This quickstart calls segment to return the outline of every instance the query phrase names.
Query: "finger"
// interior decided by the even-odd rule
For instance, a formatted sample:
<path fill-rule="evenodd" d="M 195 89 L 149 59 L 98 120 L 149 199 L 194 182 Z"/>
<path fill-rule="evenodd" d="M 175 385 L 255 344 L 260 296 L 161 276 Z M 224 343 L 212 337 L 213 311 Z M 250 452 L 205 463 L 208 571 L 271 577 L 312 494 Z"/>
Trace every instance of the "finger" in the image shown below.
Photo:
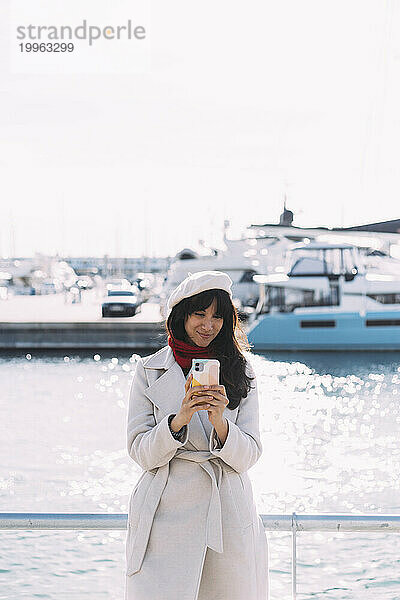
<path fill-rule="evenodd" d="M 219 400 L 225 404 L 229 403 L 229 401 L 226 396 L 217 391 L 213 390 L 208 390 L 208 393 L 214 397 L 212 398 Z"/>
<path fill-rule="evenodd" d="M 201 403 L 190 407 L 191 408 L 189 409 L 192 413 L 199 410 L 208 410 L 210 409 L 210 405 L 207 403 Z"/>
<path fill-rule="evenodd" d="M 201 388 L 204 386 L 193 386 L 189 391 L 189 397 L 198 396 L 204 395 L 204 389 Z"/>
<path fill-rule="evenodd" d="M 209 406 L 215 410 L 222 412 L 225 410 L 226 406 L 226 404 L 218 401 L 209 401 Z"/>
<path fill-rule="evenodd" d="M 208 396 L 198 396 L 200 397 L 193 398 L 188 402 L 189 406 L 195 406 L 196 404 L 203 403 L 208 403 L 212 401 L 212 397 Z"/>
<path fill-rule="evenodd" d="M 222 403 L 217 400 L 213 398 L 212 398 L 207 402 L 212 406 L 220 406 Z"/>
<path fill-rule="evenodd" d="M 211 401 L 212 400 L 208 397 L 203 396 L 191 401 L 189 404 L 189 408 L 191 408 L 202 405 L 209 405 Z"/>
<path fill-rule="evenodd" d="M 194 412 L 196 412 L 200 410 L 209 410 L 209 404 L 204 404 L 200 405 L 193 406 L 191 410 Z"/>
<path fill-rule="evenodd" d="M 225 387 L 222 385 L 216 384 L 214 384 L 206 387 L 208 387 L 208 389 L 212 389 L 223 392 L 225 391 Z"/>
<path fill-rule="evenodd" d="M 203 391 L 202 386 L 194 385 L 192 385 L 191 388 L 192 392 L 195 393 L 199 393 Z"/>
<path fill-rule="evenodd" d="M 222 401 L 214 399 L 209 402 L 211 406 L 215 407 L 217 410 L 224 411 L 228 404 L 226 401 Z"/>

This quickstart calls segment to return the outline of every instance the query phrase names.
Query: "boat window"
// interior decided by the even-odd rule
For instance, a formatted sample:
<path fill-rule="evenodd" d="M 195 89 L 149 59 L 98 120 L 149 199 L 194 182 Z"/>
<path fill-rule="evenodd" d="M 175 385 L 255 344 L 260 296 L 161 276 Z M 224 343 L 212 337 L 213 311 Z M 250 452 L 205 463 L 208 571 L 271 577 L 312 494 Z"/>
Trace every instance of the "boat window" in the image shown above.
<path fill-rule="evenodd" d="M 127 290 L 108 290 L 108 296 L 132 296 L 136 295 L 131 291 Z"/>
<path fill-rule="evenodd" d="M 335 247 L 333 248 L 309 248 L 293 249 L 291 256 L 291 267 L 288 273 L 290 277 L 311 276 L 315 277 L 320 276 L 326 276 L 332 280 L 337 279 L 340 275 L 344 275 L 348 279 L 353 279 L 358 271 L 355 262 L 355 256 L 353 252 L 353 248 L 345 248 Z"/>
<path fill-rule="evenodd" d="M 254 283 L 253 279 L 253 275 L 257 275 L 257 271 L 253 270 L 247 270 L 245 271 L 244 271 L 239 281 L 239 283 Z"/>
<path fill-rule="evenodd" d="M 358 271 L 357 265 L 355 261 L 355 254 L 353 248 L 343 248 L 342 251 L 343 271 L 348 278 L 349 281 L 354 278 Z"/>
<path fill-rule="evenodd" d="M 308 320 L 304 321 L 300 321 L 300 326 L 303 328 L 325 328 L 329 327 L 331 328 L 336 326 L 336 322 L 333 320 Z"/>
<path fill-rule="evenodd" d="M 400 326 L 400 319 L 367 319 L 366 322 L 366 326 Z"/>
<path fill-rule="evenodd" d="M 280 308 L 285 305 L 285 298 L 284 289 L 279 287 L 268 287 L 267 289 L 266 300 L 268 305 L 268 309 L 272 307 L 276 307 Z"/>
<path fill-rule="evenodd" d="M 274 309 L 280 312 L 291 312 L 297 308 L 320 306 L 335 306 L 339 305 L 339 291 L 337 285 L 331 284 L 325 289 L 308 290 L 302 289 L 273 286 L 266 286 L 260 298 L 259 304 L 256 312 L 267 313 Z"/>
<path fill-rule="evenodd" d="M 378 302 L 384 304 L 399 304 L 400 302 L 400 294 L 392 293 L 386 293 L 382 294 L 368 294 L 368 298 L 369 297 Z"/>
<path fill-rule="evenodd" d="M 333 249 L 327 249 L 325 252 L 326 267 L 329 274 L 334 274 L 339 275 L 341 272 L 341 257 L 340 253 L 337 248 Z"/>
<path fill-rule="evenodd" d="M 294 276 L 315 275 L 325 275 L 325 266 L 323 260 L 318 258 L 306 257 L 300 257 L 294 264 L 290 272 L 290 276 Z"/>
<path fill-rule="evenodd" d="M 225 270 L 225 274 L 226 272 L 230 277 L 233 283 L 234 284 L 239 283 L 241 280 L 243 273 L 243 271 L 239 270 Z"/>

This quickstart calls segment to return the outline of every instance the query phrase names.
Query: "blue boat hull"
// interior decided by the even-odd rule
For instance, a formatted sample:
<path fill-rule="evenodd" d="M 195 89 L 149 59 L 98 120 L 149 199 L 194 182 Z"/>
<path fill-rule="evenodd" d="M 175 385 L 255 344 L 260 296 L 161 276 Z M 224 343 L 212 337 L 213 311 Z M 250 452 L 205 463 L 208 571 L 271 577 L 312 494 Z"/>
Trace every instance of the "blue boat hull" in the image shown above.
<path fill-rule="evenodd" d="M 254 350 L 385 350 L 400 350 L 400 311 L 385 310 L 381 311 L 368 312 L 361 316 L 359 312 L 299 313 L 273 313 L 262 316 L 252 324 L 247 333 L 249 341 Z"/>

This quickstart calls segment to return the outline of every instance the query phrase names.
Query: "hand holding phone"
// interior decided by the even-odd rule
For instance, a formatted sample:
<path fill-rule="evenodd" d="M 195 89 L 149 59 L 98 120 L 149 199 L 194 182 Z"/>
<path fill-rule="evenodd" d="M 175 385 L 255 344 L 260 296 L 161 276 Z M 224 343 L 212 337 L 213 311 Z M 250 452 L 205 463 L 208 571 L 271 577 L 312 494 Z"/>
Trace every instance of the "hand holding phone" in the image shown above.
<path fill-rule="evenodd" d="M 220 372 L 220 364 L 218 360 L 214 359 L 192 359 L 192 367 L 188 375 L 192 378 L 190 384 L 191 389 L 199 388 L 199 393 L 194 392 L 192 396 L 197 396 L 207 403 L 203 409 L 208 411 L 208 417 L 210 422 L 216 427 L 222 428 L 224 419 L 223 413 L 229 402 L 225 390 L 224 386 L 219 384 Z M 207 401 L 204 395 L 211 396 Z M 207 386 L 207 389 L 205 389 L 199 386 Z"/>
<path fill-rule="evenodd" d="M 170 424 L 178 429 L 189 423 L 194 413 L 200 410 L 205 410 L 209 411 L 209 419 L 212 423 L 215 415 L 219 418 L 228 401 L 221 393 L 223 386 L 219 386 L 219 372 L 220 364 L 218 360 L 214 359 L 193 359 L 191 368 L 188 375 L 185 385 L 185 395 L 183 399 L 181 408 Z M 200 388 L 196 393 L 196 388 L 203 385 L 212 386 L 217 386 L 222 389 L 209 391 Z"/>

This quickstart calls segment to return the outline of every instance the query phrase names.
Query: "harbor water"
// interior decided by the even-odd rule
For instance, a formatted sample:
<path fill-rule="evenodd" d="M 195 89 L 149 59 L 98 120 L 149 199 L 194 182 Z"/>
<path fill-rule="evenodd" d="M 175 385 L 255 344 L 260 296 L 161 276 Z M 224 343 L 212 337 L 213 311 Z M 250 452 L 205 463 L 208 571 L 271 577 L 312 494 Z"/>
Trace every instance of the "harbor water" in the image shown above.
<path fill-rule="evenodd" d="M 249 472 L 259 513 L 341 513 L 400 514 L 400 353 L 324 353 L 254 353 L 252 360 L 259 382 L 263 456 Z M 0 510 L 4 512 L 27 512 L 126 513 L 129 494 L 141 471 L 127 455 L 125 436 L 128 393 L 137 358 L 129 352 L 44 352 L 0 354 L 0 420 L 3 429 L 0 438 Z M 0 531 L 0 599 L 119 600 L 123 597 L 125 561 L 125 531 L 14 531 Z M 400 600 L 400 537 L 394 533 L 301 533 L 297 534 L 298 598 L 302 600 Z M 291 533 L 268 533 L 272 600 L 290 599 Z"/>

